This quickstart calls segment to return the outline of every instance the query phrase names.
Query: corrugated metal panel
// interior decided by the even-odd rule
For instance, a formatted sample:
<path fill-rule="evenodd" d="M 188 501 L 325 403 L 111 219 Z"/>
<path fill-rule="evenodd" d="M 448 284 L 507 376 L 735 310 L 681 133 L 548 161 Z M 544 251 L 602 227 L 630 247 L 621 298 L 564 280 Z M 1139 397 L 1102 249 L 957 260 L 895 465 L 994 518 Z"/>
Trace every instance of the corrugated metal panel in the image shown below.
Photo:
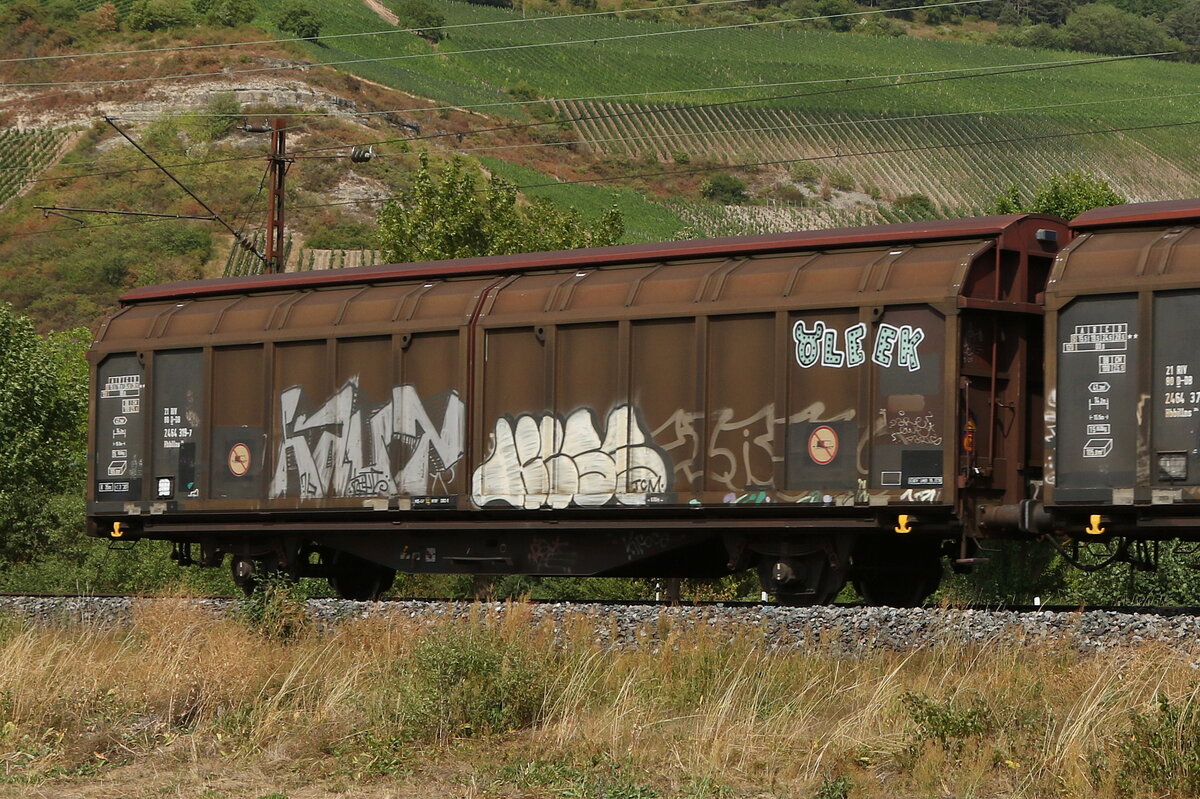
<path fill-rule="evenodd" d="M 1090 210 L 1074 218 L 1069 224 L 1072 229 L 1081 231 L 1092 229 L 1145 224 L 1159 226 L 1169 222 L 1188 223 L 1200 222 L 1200 199 L 1185 199 L 1145 203 L 1128 204 Z"/>
<path fill-rule="evenodd" d="M 182 282 L 135 289 L 122 297 L 123 304 L 221 294 L 304 289 L 370 282 L 389 282 L 490 274 L 494 275 L 567 267 L 594 267 L 650 261 L 725 258 L 804 250 L 881 246 L 893 242 L 915 243 L 968 238 L 991 238 L 1030 223 L 1045 222 L 1046 226 L 1058 227 L 1062 222 L 1050 216 L 1020 214 L 1012 215 L 910 223 L 821 231 L 810 231 L 758 236 L 688 241 L 462 259 L 415 264 L 385 265 L 347 269 Z"/>
<path fill-rule="evenodd" d="M 1065 298 L 1078 294 L 1128 291 L 1152 287 L 1159 288 L 1180 287 L 1200 281 L 1200 228 L 1187 226 L 1130 227 L 1084 232 L 1059 254 L 1046 288 L 1047 296 Z"/>

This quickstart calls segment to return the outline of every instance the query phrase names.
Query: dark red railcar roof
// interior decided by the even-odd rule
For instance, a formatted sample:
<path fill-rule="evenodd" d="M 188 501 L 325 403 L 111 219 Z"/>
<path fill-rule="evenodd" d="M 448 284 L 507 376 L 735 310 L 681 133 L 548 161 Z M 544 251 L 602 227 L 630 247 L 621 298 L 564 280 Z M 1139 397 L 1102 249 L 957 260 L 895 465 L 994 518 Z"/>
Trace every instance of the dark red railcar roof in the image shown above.
<path fill-rule="evenodd" d="M 1089 210 L 1076 217 L 1069 223 L 1071 228 L 1077 230 L 1084 230 L 1102 227 L 1111 227 L 1137 225 L 1168 224 L 1174 222 L 1200 222 L 1200 199 L 1185 199 L 1143 203 L 1127 204 Z"/>
<path fill-rule="evenodd" d="M 660 260 L 680 260 L 762 254 L 807 249 L 823 249 L 997 236 L 1027 218 L 1043 219 L 1055 225 L 1063 221 L 1051 216 L 1028 214 L 1007 215 L 763 235 L 594 248 L 448 260 L 406 264 L 391 264 L 341 269 L 177 282 L 134 289 L 121 297 L 122 304 L 169 299 L 182 299 L 210 295 L 320 288 L 348 284 L 506 273 L 563 267 L 589 267 Z"/>

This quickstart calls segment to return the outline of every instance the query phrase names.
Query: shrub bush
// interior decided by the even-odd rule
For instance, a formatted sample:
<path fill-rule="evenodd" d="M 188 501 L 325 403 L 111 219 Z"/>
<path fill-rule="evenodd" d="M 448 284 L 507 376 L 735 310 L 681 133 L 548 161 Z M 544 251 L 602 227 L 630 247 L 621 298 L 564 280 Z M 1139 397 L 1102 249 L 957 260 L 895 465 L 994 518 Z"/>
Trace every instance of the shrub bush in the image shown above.
<path fill-rule="evenodd" d="M 409 737 L 420 740 L 444 740 L 506 732 L 532 726 L 543 712 L 550 677 L 549 664 L 544 658 L 544 650 L 506 639 L 496 631 L 484 626 L 456 624 L 426 635 L 415 645 L 410 661 L 410 671 L 403 676 L 401 689 L 405 697 L 402 712 L 405 730 Z"/>
<path fill-rule="evenodd" d="M 398 18 L 398 24 L 402 27 L 415 30 L 418 35 L 435 44 L 445 38 L 444 32 L 440 29 L 445 23 L 445 17 L 431 5 L 423 0 L 397 0 L 390 5 Z"/>
<path fill-rule="evenodd" d="M 727 173 L 716 173 L 702 181 L 700 189 L 702 196 L 710 200 L 724 204 L 736 204 L 745 202 L 748 198 L 745 182 Z"/>
<path fill-rule="evenodd" d="M 194 8 L 188 0 L 137 0 L 131 8 L 126 20 L 129 27 L 135 30 L 153 31 L 195 24 L 196 18 Z"/>
<path fill-rule="evenodd" d="M 305 4 L 294 0 L 290 0 L 279 7 L 276 18 L 276 23 L 281 30 L 296 37 L 311 40 L 319 36 L 322 25 L 320 19 L 312 9 Z"/>
<path fill-rule="evenodd" d="M 936 205 L 927 195 L 917 193 L 898 196 L 893 202 L 893 209 L 903 213 L 911 219 L 934 219 L 940 216 Z"/>

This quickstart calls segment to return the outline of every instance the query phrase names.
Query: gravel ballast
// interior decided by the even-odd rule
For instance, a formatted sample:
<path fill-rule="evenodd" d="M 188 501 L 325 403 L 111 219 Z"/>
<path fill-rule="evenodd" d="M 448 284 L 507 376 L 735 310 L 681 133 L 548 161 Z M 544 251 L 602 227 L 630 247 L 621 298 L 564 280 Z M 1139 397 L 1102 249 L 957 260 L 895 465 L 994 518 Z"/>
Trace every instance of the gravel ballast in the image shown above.
<path fill-rule="evenodd" d="M 393 618 L 406 624 L 433 625 L 453 620 L 500 620 L 513 611 L 535 626 L 547 626 L 556 631 L 592 627 L 597 641 L 617 648 L 658 647 L 666 639 L 678 644 L 699 631 L 728 637 L 751 636 L 770 649 L 820 649 L 853 652 L 875 649 L 905 650 L 941 644 L 998 643 L 1008 645 L 1055 644 L 1090 651 L 1154 644 L 1187 650 L 1200 647 L 1200 616 L 1103 611 L 1019 611 L 930 608 L 847 607 L 707 606 L 622 605 L 401 600 L 382 602 L 359 602 L 318 598 L 307 602 L 307 611 L 319 629 L 333 629 L 350 619 Z M 157 599 L 114 597 L 0 597 L 0 615 L 11 615 L 41 623 L 122 626 L 129 623 L 139 609 L 167 602 L 184 602 L 219 615 L 236 609 L 239 603 L 226 599 Z"/>

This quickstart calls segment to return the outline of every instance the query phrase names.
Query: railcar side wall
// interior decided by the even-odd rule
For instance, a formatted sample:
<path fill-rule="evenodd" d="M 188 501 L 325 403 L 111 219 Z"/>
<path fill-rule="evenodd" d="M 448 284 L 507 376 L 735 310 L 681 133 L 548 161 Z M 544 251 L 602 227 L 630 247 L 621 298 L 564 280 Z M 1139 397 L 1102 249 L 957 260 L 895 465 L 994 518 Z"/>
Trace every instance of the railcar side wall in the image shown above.
<path fill-rule="evenodd" d="M 1121 209 L 1105 209 L 1115 219 L 1108 225 L 1081 225 L 1080 235 L 1059 258 L 1047 294 L 1048 317 L 1047 364 L 1052 391 L 1047 404 L 1048 456 L 1047 505 L 1067 529 L 1161 537 L 1174 535 L 1195 536 L 1200 530 L 1200 362 L 1196 348 L 1200 302 L 1200 232 L 1196 224 L 1200 210 L 1193 208 L 1191 219 L 1166 224 L 1151 217 L 1119 220 Z"/>
<path fill-rule="evenodd" d="M 1052 219 L 1016 216 L 935 224 L 937 235 L 850 231 L 830 246 L 756 249 L 742 243 L 706 257 L 603 262 L 490 271 L 486 259 L 463 273 L 396 274 L 357 282 L 341 277 L 303 289 L 238 286 L 131 303 L 103 325 L 91 354 L 94 372 L 90 515 L 94 535 L 118 532 L 184 540 L 220 534 L 247 536 L 284 531 L 296 537 L 387 530 L 460 534 L 465 563 L 475 534 L 501 549 L 503 532 L 567 521 L 639 531 L 704 522 L 693 535 L 835 536 L 837 530 L 907 532 L 905 517 L 933 537 L 959 536 L 973 521 L 969 504 L 1025 497 L 1033 399 L 1022 388 L 1030 375 L 1036 295 L 1054 239 L 1040 237 Z"/>

